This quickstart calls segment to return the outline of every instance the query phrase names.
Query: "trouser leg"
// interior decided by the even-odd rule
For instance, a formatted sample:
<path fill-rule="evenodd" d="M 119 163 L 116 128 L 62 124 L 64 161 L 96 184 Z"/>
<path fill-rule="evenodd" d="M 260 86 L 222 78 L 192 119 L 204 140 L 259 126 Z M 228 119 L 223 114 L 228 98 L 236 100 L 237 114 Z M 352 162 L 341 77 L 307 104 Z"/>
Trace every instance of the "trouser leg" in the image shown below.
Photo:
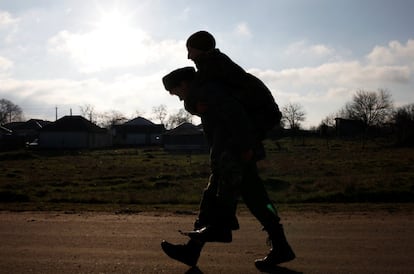
<path fill-rule="evenodd" d="M 239 229 L 239 224 L 236 216 L 237 200 L 233 196 L 227 197 L 229 196 L 218 195 L 218 190 L 220 182 L 220 176 L 216 173 L 212 173 L 210 177 L 209 182 L 206 188 L 204 189 L 203 196 L 200 203 L 200 208 L 198 217 L 193 227 L 196 229 L 209 225 L 218 226 L 235 230 Z M 228 190 L 229 192 L 232 190 Z"/>
<path fill-rule="evenodd" d="M 278 226 L 280 219 L 278 215 L 277 211 L 270 199 L 262 181 L 258 174 L 256 163 L 252 162 L 245 165 L 243 171 L 243 178 L 241 186 L 241 194 L 244 201 L 246 205 L 252 213 L 264 227 L 266 231 L 271 231 Z"/>
<path fill-rule="evenodd" d="M 200 242 L 232 242 L 232 233 L 231 231 L 239 228 L 237 219 L 235 215 L 236 204 L 230 200 L 222 199 L 223 197 L 218 195 L 218 188 L 220 183 L 218 178 L 214 173 L 210 176 L 210 180 L 208 185 L 204 191 L 202 200 L 200 204 L 200 210 L 198 218 L 194 225 L 195 230 L 184 234 L 194 240 L 198 240 Z"/>
<path fill-rule="evenodd" d="M 210 225 L 215 222 L 215 217 L 217 209 L 217 195 L 216 197 L 217 189 L 217 181 L 214 174 L 211 174 L 209 180 L 207 187 L 204 189 L 202 197 L 199 208 L 199 212 L 198 217 L 193 228 L 198 229 L 205 226 Z"/>
<path fill-rule="evenodd" d="M 281 263 L 295 259 L 295 254 L 289 244 L 285 236 L 283 227 L 280 223 L 280 219 L 277 212 L 268 195 L 263 182 L 258 175 L 256 164 L 251 163 L 247 165 L 246 164 L 244 178 L 242 186 L 242 196 L 247 206 L 252 213 L 259 221 L 261 223 L 268 234 L 272 247 L 269 253 L 265 258 L 257 260 L 255 262 L 256 267 L 262 270 L 265 270 L 273 267 Z"/>

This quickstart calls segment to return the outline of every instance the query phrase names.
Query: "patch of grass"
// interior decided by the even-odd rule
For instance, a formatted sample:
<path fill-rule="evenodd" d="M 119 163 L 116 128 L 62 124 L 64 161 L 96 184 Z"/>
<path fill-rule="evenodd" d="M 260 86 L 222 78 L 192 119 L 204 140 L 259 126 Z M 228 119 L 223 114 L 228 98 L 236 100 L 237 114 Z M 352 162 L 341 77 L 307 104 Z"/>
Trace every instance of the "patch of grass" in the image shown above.
<path fill-rule="evenodd" d="M 0 153 L 0 209 L 14 210 L 18 207 L 33 209 L 74 207 L 107 208 L 117 208 L 122 205 L 138 207 L 168 205 L 197 207 L 210 173 L 208 154 L 171 154 L 157 148 L 145 149 L 121 149 L 67 152 L 49 151 L 21 151 Z M 312 203 L 403 202 L 414 202 L 414 148 L 399 148 L 385 147 L 375 143 L 365 143 L 363 147 L 360 142 L 332 140 L 328 145 L 325 140 L 307 139 L 295 142 L 290 139 L 282 139 L 277 142 L 267 141 L 267 158 L 259 163 L 259 170 L 271 197 L 277 204 L 292 203 Z"/>

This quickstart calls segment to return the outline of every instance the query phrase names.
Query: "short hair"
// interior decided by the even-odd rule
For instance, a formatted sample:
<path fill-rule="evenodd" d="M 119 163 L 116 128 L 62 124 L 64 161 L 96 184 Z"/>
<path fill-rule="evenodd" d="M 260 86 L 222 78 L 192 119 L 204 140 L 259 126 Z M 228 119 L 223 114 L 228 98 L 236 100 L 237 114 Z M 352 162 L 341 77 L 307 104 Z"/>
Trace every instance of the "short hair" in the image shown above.
<path fill-rule="evenodd" d="M 194 67 L 184 67 L 175 70 L 166 75 L 162 78 L 162 81 L 166 90 L 170 90 L 180 85 L 182 81 L 193 81 L 195 77 L 196 72 Z"/>
<path fill-rule="evenodd" d="M 208 33 L 210 32 L 204 31 L 202 31 L 204 30 L 193 33 L 187 40 L 187 41 L 186 45 L 191 47 L 197 49 L 204 51 L 208 51 L 215 48 L 216 44 L 215 39 L 212 34 Z"/>

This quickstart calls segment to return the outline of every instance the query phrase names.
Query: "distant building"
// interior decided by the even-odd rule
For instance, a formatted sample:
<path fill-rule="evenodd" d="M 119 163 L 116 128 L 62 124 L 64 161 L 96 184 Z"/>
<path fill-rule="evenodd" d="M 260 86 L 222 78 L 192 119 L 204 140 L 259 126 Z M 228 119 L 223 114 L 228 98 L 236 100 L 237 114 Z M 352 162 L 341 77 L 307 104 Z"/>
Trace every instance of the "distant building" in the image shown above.
<path fill-rule="evenodd" d="M 51 123 L 52 122 L 42 120 L 34 119 L 30 119 L 30 120 L 23 122 L 12 122 L 4 125 L 2 126 L 12 131 L 13 135 L 23 137 L 26 142 L 30 142 L 38 138 L 39 134 L 39 131 L 45 126 Z"/>
<path fill-rule="evenodd" d="M 39 148 L 54 149 L 73 149 L 96 148 L 108 147 L 111 146 L 111 138 L 109 132 L 105 129 L 99 127 L 81 116 L 65 116 L 56 121 L 43 127 L 40 131 L 39 138 Z"/>
<path fill-rule="evenodd" d="M 148 120 L 142 117 L 138 117 L 123 124 L 113 126 L 112 130 L 113 140 L 113 144 L 117 146 L 138 146 L 157 145 L 161 145 L 162 141 L 162 135 L 165 131 L 164 125 L 160 124 L 155 124 Z"/>
<path fill-rule="evenodd" d="M 1 126 L 0 127 L 0 150 L 4 150 L 14 148 L 14 143 L 13 143 L 12 134 L 13 132 L 9 129 L 5 127 Z M 13 148 L 12 146 L 13 145 Z"/>
<path fill-rule="evenodd" d="M 52 122 L 41 120 L 35 119 L 31 119 L 24 122 L 13 122 L 5 124 L 1 126 L 0 135 L 0 149 L 11 149 L 22 148 L 28 143 L 34 142 L 38 139 L 40 130 L 45 126 Z"/>
<path fill-rule="evenodd" d="M 208 151 L 208 145 L 205 137 L 203 131 L 202 127 L 198 127 L 190 123 L 183 123 L 177 127 L 168 131 L 163 135 L 163 139 L 164 149 L 168 151 Z"/>

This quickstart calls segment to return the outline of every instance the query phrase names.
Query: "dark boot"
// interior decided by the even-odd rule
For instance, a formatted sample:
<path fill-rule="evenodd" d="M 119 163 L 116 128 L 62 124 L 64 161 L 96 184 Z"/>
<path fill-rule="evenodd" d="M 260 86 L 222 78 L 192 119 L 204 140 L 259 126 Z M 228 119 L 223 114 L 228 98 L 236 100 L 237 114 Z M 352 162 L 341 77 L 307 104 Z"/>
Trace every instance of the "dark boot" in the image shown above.
<path fill-rule="evenodd" d="M 268 231 L 271 244 L 271 249 L 269 254 L 265 258 L 256 260 L 255 264 L 258 269 L 262 271 L 270 270 L 275 267 L 279 264 L 287 262 L 292 260 L 296 257 L 294 252 L 287 241 L 284 233 L 283 226 L 279 224 L 277 227 L 270 232 Z"/>
<path fill-rule="evenodd" d="M 172 244 L 166 241 L 162 241 L 161 246 L 164 252 L 171 258 L 192 267 L 196 265 L 200 255 L 201 250 L 204 244 L 200 243 L 191 240 L 186 244 L 177 244 L 179 245 Z"/>

